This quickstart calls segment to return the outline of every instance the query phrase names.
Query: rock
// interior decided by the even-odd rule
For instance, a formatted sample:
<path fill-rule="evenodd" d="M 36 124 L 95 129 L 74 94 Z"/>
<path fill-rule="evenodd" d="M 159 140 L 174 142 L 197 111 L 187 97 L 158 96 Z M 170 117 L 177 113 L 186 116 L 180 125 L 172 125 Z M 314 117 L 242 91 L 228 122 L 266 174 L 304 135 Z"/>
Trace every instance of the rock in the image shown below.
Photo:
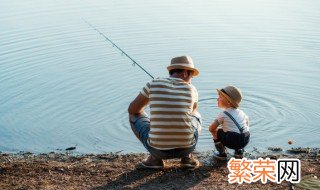
<path fill-rule="evenodd" d="M 67 151 L 75 150 L 77 148 L 75 147 L 70 147 L 65 149 Z"/>
<path fill-rule="evenodd" d="M 1 167 L 0 168 L 0 174 L 5 173 L 6 169 Z"/>
<path fill-rule="evenodd" d="M 281 156 L 277 155 L 267 155 L 266 158 L 268 158 L 276 160 Z"/>
<path fill-rule="evenodd" d="M 58 167 L 54 168 L 55 171 L 63 173 L 65 172 L 65 169 L 63 168 L 59 168 Z"/>
<path fill-rule="evenodd" d="M 315 189 L 320 189 L 320 180 L 318 180 L 317 176 L 312 175 L 308 175 L 303 177 L 302 178 L 300 182 L 301 183 L 296 184 L 297 187 L 305 189 L 310 189 L 310 190 L 312 189 L 317 190 Z"/>
<path fill-rule="evenodd" d="M 296 154 L 303 153 L 310 153 L 310 150 L 312 149 L 308 148 L 304 148 L 300 147 L 298 148 L 293 148 L 289 150 L 286 150 L 290 153 L 294 153 Z"/>
<path fill-rule="evenodd" d="M 268 150 L 275 151 L 282 151 L 284 150 L 280 147 L 268 147 Z"/>

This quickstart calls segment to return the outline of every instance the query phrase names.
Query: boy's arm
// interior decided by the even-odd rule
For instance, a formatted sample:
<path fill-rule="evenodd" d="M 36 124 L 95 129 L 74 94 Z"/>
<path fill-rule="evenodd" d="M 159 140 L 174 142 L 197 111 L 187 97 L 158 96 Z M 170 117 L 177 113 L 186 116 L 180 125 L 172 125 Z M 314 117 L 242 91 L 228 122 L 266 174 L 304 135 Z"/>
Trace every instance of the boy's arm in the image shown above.
<path fill-rule="evenodd" d="M 219 124 L 218 120 L 216 120 L 209 126 L 209 130 L 214 137 L 216 136 L 217 129 L 220 124 Z"/>

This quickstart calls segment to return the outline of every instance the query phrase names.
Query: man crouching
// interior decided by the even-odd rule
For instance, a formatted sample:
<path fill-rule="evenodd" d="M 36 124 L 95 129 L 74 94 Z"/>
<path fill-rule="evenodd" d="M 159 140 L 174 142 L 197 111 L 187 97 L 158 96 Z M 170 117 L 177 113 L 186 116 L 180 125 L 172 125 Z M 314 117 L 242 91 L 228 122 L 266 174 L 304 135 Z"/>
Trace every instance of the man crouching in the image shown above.
<path fill-rule="evenodd" d="M 195 150 L 202 123 L 200 114 L 197 112 L 198 98 L 198 93 L 196 89 L 191 83 L 192 77 L 196 76 L 200 73 L 194 66 L 191 56 L 180 56 L 172 59 L 170 66 L 167 67 L 170 76 L 167 78 L 161 78 L 155 79 L 147 83 L 140 92 L 138 96 L 132 101 L 128 109 L 129 115 L 129 119 L 132 130 L 138 139 L 139 139 L 151 155 L 139 165 L 144 168 L 159 169 L 164 168 L 164 163 L 162 159 L 181 158 L 181 167 L 195 168 L 199 166 L 199 161 L 193 157 L 191 153 Z M 150 119 L 145 112 L 145 107 L 150 103 Z"/>

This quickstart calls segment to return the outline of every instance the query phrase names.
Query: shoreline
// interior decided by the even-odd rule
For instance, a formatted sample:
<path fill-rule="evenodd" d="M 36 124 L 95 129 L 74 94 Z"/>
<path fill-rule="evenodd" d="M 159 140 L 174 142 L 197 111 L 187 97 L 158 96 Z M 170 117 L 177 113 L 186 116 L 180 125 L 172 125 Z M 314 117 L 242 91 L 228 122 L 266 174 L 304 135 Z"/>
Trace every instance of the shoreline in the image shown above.
<path fill-rule="evenodd" d="M 201 163 L 200 167 L 192 170 L 179 167 L 180 159 L 165 160 L 166 166 L 164 170 L 141 170 L 135 166 L 149 155 L 145 153 L 137 153 L 121 154 L 121 152 L 100 154 L 86 154 L 76 155 L 69 151 L 64 153 L 59 153 L 53 152 L 49 153 L 35 154 L 29 152 L 13 153 L 15 154 L 0 153 L 0 189 L 137 189 L 225 189 L 306 189 L 303 185 L 303 180 L 297 185 L 284 181 L 279 184 L 268 181 L 265 185 L 258 181 L 254 183 L 232 184 L 228 183 L 228 171 L 226 163 L 219 163 L 213 160 L 211 151 L 201 152 L 195 152 L 195 155 Z M 301 178 L 307 177 L 320 183 L 320 148 L 314 148 L 307 152 L 292 154 L 286 154 L 286 152 L 272 152 L 274 151 L 260 153 L 252 151 L 245 154 L 245 157 L 249 159 L 257 159 L 258 157 L 274 159 L 283 158 L 298 158 L 301 162 Z"/>

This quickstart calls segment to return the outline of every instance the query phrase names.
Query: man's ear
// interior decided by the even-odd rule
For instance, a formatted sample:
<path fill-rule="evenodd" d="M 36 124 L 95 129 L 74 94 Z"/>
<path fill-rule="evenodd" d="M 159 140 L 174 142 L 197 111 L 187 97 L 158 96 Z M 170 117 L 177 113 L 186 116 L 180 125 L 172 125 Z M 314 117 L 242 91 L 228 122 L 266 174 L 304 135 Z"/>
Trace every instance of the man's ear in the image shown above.
<path fill-rule="evenodd" d="M 188 77 L 188 72 L 189 71 L 185 70 L 183 72 L 183 77 L 186 78 Z"/>

